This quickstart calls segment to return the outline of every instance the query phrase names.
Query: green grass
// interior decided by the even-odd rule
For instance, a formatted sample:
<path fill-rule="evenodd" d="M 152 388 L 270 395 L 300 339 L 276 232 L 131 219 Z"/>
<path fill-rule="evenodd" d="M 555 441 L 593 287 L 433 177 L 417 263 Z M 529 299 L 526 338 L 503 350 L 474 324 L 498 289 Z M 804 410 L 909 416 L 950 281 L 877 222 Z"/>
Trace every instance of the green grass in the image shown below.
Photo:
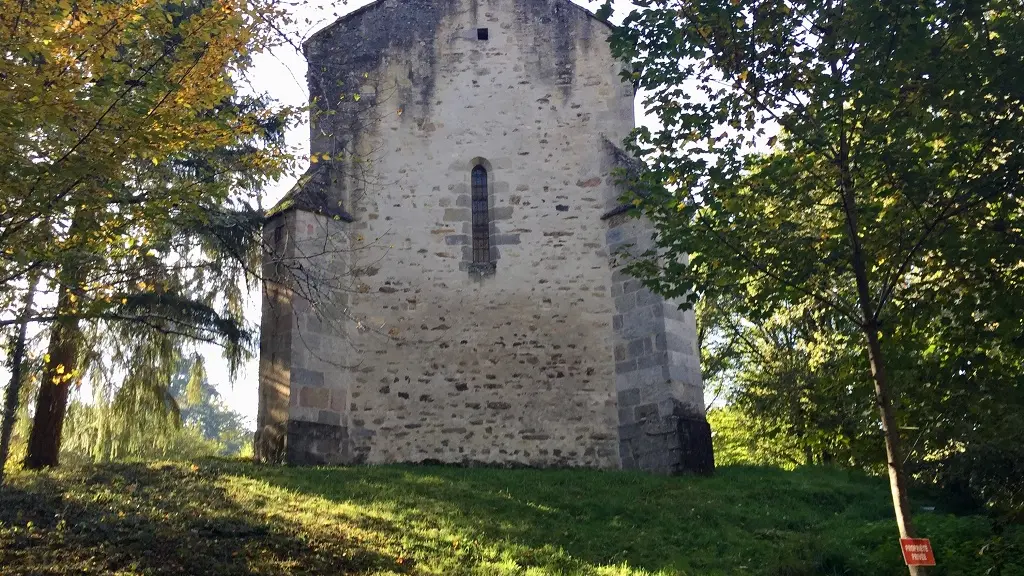
<path fill-rule="evenodd" d="M 500 575 L 593 574 L 613 576 L 657 574 L 803 575 L 828 574 L 881 576 L 904 573 L 884 480 L 831 469 L 802 469 L 792 472 L 763 468 L 723 467 L 713 478 L 661 477 L 635 473 L 570 470 L 512 470 L 398 466 L 311 469 L 268 467 L 233 461 L 201 461 L 194 464 L 139 464 L 70 468 L 48 473 L 16 473 L 0 494 L 0 574 L 377 574 Z M 981 516 L 954 516 L 940 511 L 916 515 L 922 531 L 933 540 L 940 567 L 931 574 L 1024 575 L 1024 530 L 1019 526 L 1004 527 L 994 535 L 991 521 Z"/>

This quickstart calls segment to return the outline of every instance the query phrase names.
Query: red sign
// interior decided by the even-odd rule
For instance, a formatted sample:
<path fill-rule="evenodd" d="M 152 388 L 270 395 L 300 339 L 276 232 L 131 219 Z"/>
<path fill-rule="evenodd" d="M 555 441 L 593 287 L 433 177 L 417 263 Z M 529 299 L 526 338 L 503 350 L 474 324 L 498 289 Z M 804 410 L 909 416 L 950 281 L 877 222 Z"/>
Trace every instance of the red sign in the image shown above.
<path fill-rule="evenodd" d="M 901 538 L 900 541 L 905 563 L 909 566 L 935 566 L 936 564 L 932 549 L 928 539 Z"/>

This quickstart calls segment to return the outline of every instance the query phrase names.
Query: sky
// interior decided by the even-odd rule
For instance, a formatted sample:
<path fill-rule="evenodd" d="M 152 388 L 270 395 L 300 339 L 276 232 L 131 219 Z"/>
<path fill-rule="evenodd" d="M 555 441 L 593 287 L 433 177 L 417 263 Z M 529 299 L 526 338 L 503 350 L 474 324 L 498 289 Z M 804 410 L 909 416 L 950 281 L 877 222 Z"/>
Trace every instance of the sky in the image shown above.
<path fill-rule="evenodd" d="M 251 90 L 269 94 L 283 104 L 304 105 L 308 98 L 305 81 L 306 65 L 302 56 L 291 46 L 286 45 L 257 57 L 248 78 Z M 217 387 L 227 405 L 246 417 L 250 426 L 254 427 L 258 404 L 258 357 L 246 362 L 232 380 L 217 349 L 210 346 L 203 349 L 209 380 Z M 291 32 L 296 46 L 315 31 L 331 23 L 338 17 L 349 13 L 371 2 L 367 0 L 348 0 L 340 4 L 316 0 L 311 0 L 294 11 L 297 23 Z M 285 178 L 265 190 L 264 206 L 272 206 L 294 184 L 294 178 Z M 292 129 L 287 136 L 289 144 L 304 152 L 308 149 L 308 125 L 304 124 Z M 260 318 L 260 301 L 258 293 L 250 295 L 246 315 L 249 322 L 258 325 Z M 617 0 L 613 2 L 614 10 L 612 21 L 619 21 L 632 5 L 625 0 Z M 594 13 L 600 5 L 600 0 L 572 0 Z M 639 124 L 648 123 L 650 119 L 639 106 L 638 97 L 636 115 Z"/>

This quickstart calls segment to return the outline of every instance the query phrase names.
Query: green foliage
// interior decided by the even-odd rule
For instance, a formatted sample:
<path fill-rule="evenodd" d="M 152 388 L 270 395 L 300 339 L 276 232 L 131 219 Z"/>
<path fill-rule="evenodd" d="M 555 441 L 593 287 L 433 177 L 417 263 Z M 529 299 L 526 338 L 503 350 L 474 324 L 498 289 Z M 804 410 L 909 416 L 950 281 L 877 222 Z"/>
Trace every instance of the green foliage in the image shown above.
<path fill-rule="evenodd" d="M 881 431 L 867 416 L 875 405 L 894 408 L 882 421 L 892 442 L 902 435 L 909 470 L 922 480 L 965 485 L 968 492 L 1001 509 L 1020 509 L 1019 423 L 1024 415 L 1024 320 L 1016 304 L 1024 297 L 1024 149 L 1019 138 L 1024 131 L 1024 12 L 1016 1 L 955 2 L 644 0 L 616 31 L 612 50 L 631 66 L 624 75 L 640 88 L 659 125 L 638 130 L 627 146 L 648 168 L 629 183 L 640 212 L 655 224 L 655 248 L 633 260 L 628 269 L 661 295 L 695 300 L 706 297 L 724 309 L 712 322 L 706 342 L 722 344 L 731 385 L 726 394 L 763 440 L 799 445 L 812 458 L 871 468 L 881 466 Z M 997 452 L 995 465 L 980 472 L 973 467 Z"/>
<path fill-rule="evenodd" d="M 10 473 L 20 469 L 26 452 L 27 440 L 30 430 L 31 420 L 28 408 L 29 402 L 36 392 L 37 382 L 30 378 L 26 378 L 20 390 L 18 408 L 13 422 L 10 452 L 8 459 L 4 464 L 6 473 Z M 0 389 L 6 395 L 6 387 Z M 10 386 L 9 381 L 6 386 Z"/>
<path fill-rule="evenodd" d="M 196 429 L 167 421 L 166 417 L 147 418 L 143 416 L 129 419 L 121 416 L 111 407 L 91 405 L 80 402 L 72 402 L 65 424 L 68 430 L 61 448 L 61 463 L 69 465 L 81 465 L 96 462 L 126 461 L 181 460 L 219 455 L 223 447 L 220 443 L 207 439 Z"/>
<path fill-rule="evenodd" d="M 0 73 L 5 89 L 0 92 L 0 329 L 14 324 L 29 283 L 38 288 L 37 306 L 28 319 L 52 331 L 37 413 L 28 460 L 32 466 L 55 465 L 68 387 L 83 379 L 84 364 L 100 341 L 83 336 L 115 332 L 126 341 L 147 340 L 152 333 L 178 339 L 161 344 L 162 356 L 192 340 L 222 344 L 232 373 L 244 359 L 254 335 L 243 319 L 242 291 L 257 282 L 263 215 L 260 205 L 260 187 L 290 171 L 292 158 L 283 134 L 298 114 L 264 96 L 240 90 L 254 56 L 273 44 L 288 20 L 277 0 L 246 2 L 231 0 L 182 0 L 126 3 L 97 0 L 18 2 L 4 0 L 0 6 Z M 161 403 L 156 394 L 146 400 L 141 382 L 132 402 Z"/>
<path fill-rule="evenodd" d="M 700 575 L 807 575 L 884 576 L 904 573 L 883 480 L 827 468 L 801 468 L 793 472 L 751 467 L 722 467 L 714 478 L 664 477 L 618 471 L 474 469 L 398 466 L 315 469 L 259 466 L 242 462 L 200 461 L 193 464 L 105 465 L 14 475 L 10 490 L 0 491 L 0 562 L 11 575 L 40 573 L 245 574 L 481 575 L 595 575 L 599 576 Z M 937 551 L 936 576 L 974 574 L 1021 576 L 1024 533 L 1020 525 L 998 527 L 982 516 L 955 516 L 941 509 L 919 516 Z"/>
<path fill-rule="evenodd" d="M 180 407 L 181 421 L 187 427 L 197 430 L 206 440 L 217 443 L 220 447 L 217 454 L 221 456 L 243 456 L 247 451 L 251 454 L 252 433 L 242 415 L 230 409 L 224 402 L 216 387 L 207 380 L 202 356 L 198 354 L 180 364 L 177 373 L 172 377 L 168 391 L 173 396 Z"/>
<path fill-rule="evenodd" d="M 707 420 L 711 427 L 714 453 L 716 466 L 735 466 L 739 465 L 772 466 L 787 470 L 791 470 L 804 462 L 804 452 L 789 437 L 769 434 L 757 429 L 761 421 L 747 416 L 734 406 L 711 407 L 707 413 Z"/>
<path fill-rule="evenodd" d="M 69 408 L 62 447 L 62 460 L 75 463 L 139 460 L 179 460 L 211 456 L 237 456 L 251 449 L 251 431 L 247 429 L 243 417 L 223 404 L 215 387 L 208 382 L 199 355 L 183 362 L 172 349 L 166 363 L 159 357 L 144 355 L 133 358 L 140 363 L 117 387 L 98 379 L 92 399 L 75 399 Z"/>
<path fill-rule="evenodd" d="M 238 213 L 252 221 L 250 208 L 260 186 L 289 168 L 290 158 L 282 136 L 295 111 L 278 106 L 265 97 L 239 94 L 237 83 L 243 79 L 252 56 L 271 43 L 283 18 L 274 2 L 241 3 L 217 0 L 124 4 L 89 0 L 71 4 L 55 0 L 6 6 L 0 19 L 0 47 L 6 55 L 0 73 L 9 83 L 0 106 L 0 155 L 3 174 L 0 197 L 0 303 L 6 307 L 29 271 L 42 269 L 51 289 L 59 269 L 74 266 L 79 276 L 72 305 L 59 313 L 90 317 L 135 317 L 145 298 L 180 296 L 211 307 L 215 304 L 199 295 L 213 283 L 191 292 L 167 279 L 177 268 L 162 265 L 169 259 L 186 270 L 177 274 L 193 282 L 223 280 L 226 258 L 208 250 L 218 242 L 229 241 L 231 259 L 250 265 L 253 225 L 238 226 Z M 209 317 L 211 312 L 192 306 L 185 315 Z M 45 320 L 53 310 L 38 313 Z M 163 318 L 164 308 L 151 314 Z"/>
<path fill-rule="evenodd" d="M 873 408 L 871 382 L 858 366 L 863 362 L 857 334 L 843 334 L 833 315 L 813 305 L 780 308 L 767 318 L 740 315 L 729 301 L 705 295 L 698 308 L 715 308 L 715 315 L 697 314 L 703 331 L 713 335 L 704 345 L 703 354 L 726 359 L 730 368 L 711 383 L 721 388 L 721 395 L 733 416 L 725 423 L 730 429 L 719 432 L 722 437 L 740 433 L 743 442 L 785 455 L 784 459 L 752 460 L 757 463 L 789 464 L 833 463 L 880 471 L 882 441 Z M 739 426 L 728 425 L 734 419 Z"/>

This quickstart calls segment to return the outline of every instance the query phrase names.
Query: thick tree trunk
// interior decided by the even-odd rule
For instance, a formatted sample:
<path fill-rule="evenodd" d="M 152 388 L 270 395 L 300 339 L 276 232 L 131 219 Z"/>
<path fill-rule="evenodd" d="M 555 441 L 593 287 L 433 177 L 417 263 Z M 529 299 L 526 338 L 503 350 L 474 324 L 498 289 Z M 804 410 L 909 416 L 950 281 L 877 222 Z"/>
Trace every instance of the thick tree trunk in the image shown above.
<path fill-rule="evenodd" d="M 48 354 L 49 358 L 44 367 L 40 384 L 25 464 L 26 468 L 37 469 L 58 465 L 62 432 L 71 384 L 75 383 L 81 339 L 78 319 L 61 319 L 52 324 Z M 67 283 L 61 287 L 58 302 L 58 313 L 71 310 L 71 293 Z"/>
<path fill-rule="evenodd" d="M 0 431 L 0 486 L 2 486 L 5 476 L 4 472 L 9 456 L 11 439 L 17 416 L 20 394 L 23 382 L 23 374 L 28 322 L 32 314 L 34 300 L 38 278 L 33 276 L 29 282 L 28 288 L 20 321 L 18 334 L 11 357 L 11 378 L 6 390 L 2 423 Z"/>

